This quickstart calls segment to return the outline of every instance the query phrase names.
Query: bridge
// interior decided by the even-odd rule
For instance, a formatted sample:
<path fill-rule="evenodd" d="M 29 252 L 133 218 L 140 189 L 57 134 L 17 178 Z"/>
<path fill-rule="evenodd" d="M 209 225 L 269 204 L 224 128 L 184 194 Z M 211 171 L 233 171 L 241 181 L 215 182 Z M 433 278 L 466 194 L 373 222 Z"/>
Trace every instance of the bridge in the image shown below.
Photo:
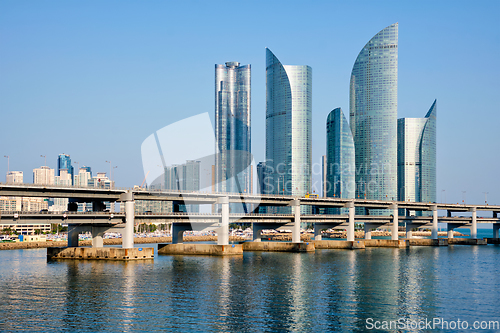
<path fill-rule="evenodd" d="M 103 201 L 122 202 L 125 206 L 125 213 L 103 212 L 82 213 L 68 212 L 56 214 L 18 212 L 14 213 L 1 213 L 0 224 L 31 223 L 35 224 L 60 223 L 68 223 L 68 246 L 78 246 L 78 233 L 88 231 L 93 233 L 93 247 L 102 247 L 102 237 L 105 232 L 113 231 L 122 233 L 123 248 L 133 248 L 133 229 L 136 222 L 172 223 L 172 231 L 173 243 L 182 243 L 182 233 L 187 230 L 205 229 L 214 230 L 218 233 L 218 245 L 225 245 L 229 243 L 229 221 L 252 223 L 254 241 L 260 241 L 260 231 L 285 225 L 292 226 L 292 242 L 300 243 L 300 222 L 314 223 L 315 239 L 321 240 L 321 229 L 343 226 L 347 228 L 347 241 L 354 241 L 354 223 L 364 223 L 365 239 L 371 239 L 371 230 L 381 226 L 391 227 L 392 240 L 398 240 L 398 229 L 400 221 L 405 224 L 408 238 L 412 238 L 411 229 L 428 225 L 432 231 L 432 239 L 438 239 L 438 223 L 446 223 L 448 227 L 448 237 L 453 238 L 453 229 L 465 226 L 471 227 L 471 239 L 477 238 L 477 223 L 493 223 L 494 238 L 499 238 L 500 220 L 498 216 L 500 205 L 478 205 L 431 203 L 400 201 L 387 201 L 364 199 L 326 198 L 312 198 L 277 195 L 190 192 L 167 190 L 124 189 L 118 188 L 109 189 L 67 186 L 49 186 L 26 184 L 0 184 L 0 196 L 33 197 L 68 198 L 75 202 Z M 174 206 L 191 204 L 195 205 L 214 204 L 220 205 L 221 209 L 219 214 L 207 214 L 174 212 L 165 214 L 135 214 L 135 200 L 172 201 Z M 229 203 L 242 203 L 255 206 L 291 206 L 291 214 L 229 214 Z M 308 214 L 301 213 L 301 206 L 312 206 L 334 208 L 346 208 L 348 215 Z M 401 209 L 408 211 L 428 211 L 430 216 L 398 216 Z M 372 209 L 387 209 L 387 216 L 369 215 Z M 477 211 L 491 212 L 491 218 L 477 218 Z M 356 208 L 364 209 L 365 215 L 355 215 Z M 457 213 L 471 213 L 470 217 L 452 216 Z M 446 210 L 446 216 L 438 216 L 438 210 Z"/>

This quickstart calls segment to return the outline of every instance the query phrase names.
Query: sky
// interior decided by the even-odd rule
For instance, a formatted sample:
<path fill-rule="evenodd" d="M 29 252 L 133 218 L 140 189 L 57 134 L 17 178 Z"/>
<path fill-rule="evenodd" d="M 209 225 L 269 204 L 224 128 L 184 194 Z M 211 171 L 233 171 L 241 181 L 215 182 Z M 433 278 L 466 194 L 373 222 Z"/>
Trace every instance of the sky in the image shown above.
<path fill-rule="evenodd" d="M 177 121 L 206 112 L 214 119 L 214 65 L 234 61 L 252 65 L 252 152 L 257 162 L 265 159 L 265 47 L 269 48 L 284 65 L 310 65 L 313 73 L 313 162 L 318 164 L 326 149 L 326 117 L 335 107 L 341 107 L 347 117 L 349 112 L 349 80 L 354 61 L 363 47 L 376 33 L 395 22 L 399 22 L 398 117 L 424 117 L 434 100 L 438 99 L 437 120 L 437 197 L 439 202 L 484 203 L 486 191 L 489 204 L 500 204 L 499 154 L 500 130 L 500 42 L 500 1 L 176 1 L 18 1 L 2 0 L 0 4 L 0 110 L 2 126 L 0 133 L 0 174 L 6 175 L 8 157 L 10 170 L 24 171 L 25 182 L 32 182 L 32 170 L 44 164 L 44 154 L 49 167 L 56 168 L 58 153 L 70 154 L 75 167 L 87 165 L 95 172 L 109 172 L 111 162 L 117 187 L 128 187 L 141 184 L 145 175 L 142 165 L 141 144 L 152 133 Z M 179 137 L 172 145 L 183 143 Z"/>

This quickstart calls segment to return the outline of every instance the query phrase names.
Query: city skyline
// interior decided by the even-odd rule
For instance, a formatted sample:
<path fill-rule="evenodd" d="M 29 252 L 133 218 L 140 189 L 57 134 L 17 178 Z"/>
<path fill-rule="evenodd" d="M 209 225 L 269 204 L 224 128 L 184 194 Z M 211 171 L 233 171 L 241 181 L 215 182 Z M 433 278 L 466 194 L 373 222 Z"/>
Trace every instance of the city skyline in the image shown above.
<path fill-rule="evenodd" d="M 0 30 L 6 38 L 1 48 L 5 56 L 0 64 L 4 76 L 0 83 L 4 123 L 15 124 L 22 118 L 22 127 L 10 126 L 2 131 L 2 151 L 10 160 L 10 170 L 23 171 L 26 175 L 43 163 L 39 155 L 47 155 L 47 165 L 54 169 L 59 152 L 71 153 L 72 159 L 100 171 L 108 170 L 107 159 L 120 166 L 115 172 L 115 180 L 121 186 L 140 184 L 144 177 L 140 160 L 140 142 L 158 127 L 206 111 L 213 115 L 213 65 L 222 59 L 235 60 L 252 65 L 253 151 L 256 161 L 264 161 L 265 103 L 265 67 L 262 55 L 266 45 L 290 63 L 309 64 L 314 71 L 313 116 L 313 163 L 318 163 L 325 150 L 324 120 L 333 105 L 347 109 L 349 75 L 356 55 L 373 33 L 396 21 L 400 24 L 398 117 L 419 117 L 430 101 L 438 98 L 440 102 L 437 165 L 438 170 L 437 201 L 460 202 L 500 202 L 496 169 L 495 144 L 500 138 L 494 126 L 499 118 L 497 93 L 499 66 L 494 59 L 499 50 L 498 25 L 492 15 L 498 11 L 498 4 L 492 2 L 481 7 L 462 3 L 454 5 L 424 3 L 393 6 L 366 3 L 362 6 L 332 4 L 321 2 L 309 5 L 305 9 L 296 2 L 282 9 L 290 16 L 299 13 L 304 14 L 304 23 L 288 29 L 280 27 L 287 19 L 273 17 L 265 30 L 250 21 L 258 13 L 269 20 L 271 13 L 262 13 L 255 7 L 249 8 L 247 16 L 237 18 L 249 26 L 241 32 L 246 37 L 230 46 L 217 42 L 210 46 L 201 37 L 221 27 L 218 23 L 204 31 L 182 24 L 166 36 L 166 28 L 179 23 L 174 16 L 171 23 L 159 18 L 166 12 L 188 12 L 184 5 L 152 5 L 150 9 L 126 3 L 114 16 L 115 30 L 89 6 L 65 4 L 58 7 L 33 3 L 29 8 L 9 2 L 2 4 Z M 191 15 L 202 23 L 210 17 L 210 7 L 202 5 Z M 141 13 L 149 24 L 127 27 L 130 18 L 140 18 L 133 12 Z M 184 99 L 183 90 L 195 91 L 198 98 Z M 63 113 L 68 126 L 60 126 L 54 119 Z M 157 45 L 157 37 L 167 39 L 167 50 Z M 326 19 L 326 13 L 333 13 L 340 17 L 335 23 Z M 115 12 L 113 6 L 103 4 L 102 13 Z M 203 57 L 192 57 L 200 47 L 204 49 Z M 5 158 L 0 171 L 6 173 L 8 164 Z M 171 55 L 172 46 L 182 51 Z M 290 42 L 291 36 L 298 36 L 297 43 Z M 472 109 L 479 116 L 469 118 Z M 95 22 L 90 30 L 87 22 Z"/>

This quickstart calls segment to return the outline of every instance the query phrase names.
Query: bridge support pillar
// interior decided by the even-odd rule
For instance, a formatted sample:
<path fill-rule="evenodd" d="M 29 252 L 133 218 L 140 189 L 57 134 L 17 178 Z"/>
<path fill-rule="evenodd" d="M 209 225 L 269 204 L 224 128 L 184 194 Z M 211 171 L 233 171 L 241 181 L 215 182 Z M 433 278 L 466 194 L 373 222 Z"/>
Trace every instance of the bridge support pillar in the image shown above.
<path fill-rule="evenodd" d="M 300 243 L 300 200 L 296 199 L 291 201 L 290 206 L 294 207 L 293 208 L 294 214 L 294 222 L 292 232 L 292 242 L 295 243 Z"/>
<path fill-rule="evenodd" d="M 454 238 L 454 234 L 453 233 L 454 229 L 454 225 L 449 223 L 448 222 L 447 229 L 447 235 L 449 239 L 450 239 Z"/>
<path fill-rule="evenodd" d="M 96 227 L 92 227 L 92 247 L 95 248 L 102 247 L 104 246 L 103 241 L 103 236 L 107 229 L 108 228 Z"/>
<path fill-rule="evenodd" d="M 256 242 L 261 242 L 261 232 L 265 227 L 265 225 L 260 223 L 252 223 L 253 237 L 253 241 Z"/>
<path fill-rule="evenodd" d="M 471 235 L 470 234 L 471 239 L 477 239 L 477 214 L 476 207 L 472 207 L 470 210 L 472 213 L 472 223 L 470 231 Z"/>
<path fill-rule="evenodd" d="M 185 231 L 192 230 L 192 225 L 189 223 L 172 223 L 172 228 L 171 226 L 172 234 L 172 244 L 176 244 L 183 243 L 183 232 Z"/>
<path fill-rule="evenodd" d="M 323 226 L 321 224 L 315 223 L 314 226 L 314 240 L 322 240 L 321 229 L 322 231 Z"/>
<path fill-rule="evenodd" d="M 392 235 L 391 239 L 394 240 L 398 240 L 398 229 L 399 225 L 398 214 L 398 205 L 396 204 L 391 205 L 391 207 L 393 211 L 393 220 L 392 231 Z"/>
<path fill-rule="evenodd" d="M 128 191 L 128 192 L 121 194 L 119 201 L 125 203 L 125 217 L 126 221 L 125 223 L 125 227 L 122 234 L 122 248 L 134 248 L 134 233 L 135 211 L 135 203 L 132 191 Z"/>
<path fill-rule="evenodd" d="M 78 226 L 70 225 L 68 227 L 68 247 L 78 247 L 79 245 L 79 231 L 80 231 Z"/>
<path fill-rule="evenodd" d="M 497 218 L 498 214 L 497 216 L 498 212 L 493 212 L 493 218 Z"/>
<path fill-rule="evenodd" d="M 217 203 L 221 205 L 221 226 L 218 230 L 217 235 L 218 233 L 218 237 L 217 244 L 220 245 L 228 245 L 229 243 L 229 198 L 227 197 L 222 197 L 220 198 L 219 198 Z"/>
<path fill-rule="evenodd" d="M 452 239 L 454 238 L 454 234 L 453 233 L 455 228 L 462 226 L 461 224 L 452 223 L 448 223 L 447 226 L 447 235 L 450 240 L 450 238 Z"/>
<path fill-rule="evenodd" d="M 347 205 L 345 206 L 349 208 L 348 215 L 348 220 L 347 237 L 347 241 L 354 241 L 355 239 L 355 217 L 354 219 L 355 213 L 355 209 L 354 202 L 352 201 L 345 204 Z"/>
<path fill-rule="evenodd" d="M 437 207 L 438 206 L 434 205 L 431 207 L 433 216 L 431 232 L 431 239 L 438 239 L 438 214 Z"/>
<path fill-rule="evenodd" d="M 372 239 L 372 232 L 373 226 L 371 224 L 367 223 L 364 224 L 365 239 Z"/>
<path fill-rule="evenodd" d="M 493 226 L 493 238 L 497 239 L 500 238 L 499 236 L 500 224 L 498 224 L 494 223 Z"/>
<path fill-rule="evenodd" d="M 412 230 L 414 226 L 413 224 L 407 223 L 406 226 L 406 238 L 408 239 L 412 239 L 413 237 Z"/>

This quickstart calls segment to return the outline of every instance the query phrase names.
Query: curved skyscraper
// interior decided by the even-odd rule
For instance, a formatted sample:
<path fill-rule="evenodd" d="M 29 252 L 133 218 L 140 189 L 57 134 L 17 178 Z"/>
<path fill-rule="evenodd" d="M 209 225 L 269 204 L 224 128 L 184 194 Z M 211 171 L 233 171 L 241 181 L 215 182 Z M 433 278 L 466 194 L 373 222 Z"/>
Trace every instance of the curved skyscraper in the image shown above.
<path fill-rule="evenodd" d="M 308 66 L 283 66 L 270 50 L 266 48 L 266 161 L 268 193 L 303 196 L 311 191 L 311 182 L 312 124 L 312 69 Z"/>
<path fill-rule="evenodd" d="M 347 121 L 341 108 L 337 108 L 330 112 L 327 118 L 326 128 L 327 134 L 327 140 L 326 144 L 327 148 L 326 163 L 325 167 L 326 171 L 326 181 L 324 186 L 327 197 L 347 198 L 351 199 L 355 199 L 355 148 L 352 133 Z M 342 211 L 336 208 L 330 209 L 329 213 L 337 214 Z M 342 213 L 345 213 L 343 208 Z"/>
<path fill-rule="evenodd" d="M 435 100 L 430 109 L 424 118 L 404 118 L 398 119 L 398 200 L 403 201 L 428 202 L 436 202 L 436 127 L 437 101 Z M 419 211 L 416 215 L 420 215 Z"/>
<path fill-rule="evenodd" d="M 237 62 L 226 62 L 225 65 L 215 65 L 215 122 L 216 142 L 218 150 L 215 163 L 215 183 L 217 192 L 251 193 L 251 171 L 248 167 L 251 163 L 251 65 L 242 66 Z"/>
<path fill-rule="evenodd" d="M 350 123 L 355 145 L 356 183 L 356 197 L 369 199 L 388 200 L 397 199 L 397 100 L 398 78 L 398 24 L 396 23 L 382 30 L 377 34 L 363 47 L 354 64 L 351 75 L 350 88 Z"/>
<path fill-rule="evenodd" d="M 437 196 L 436 188 L 437 182 L 437 172 L 436 168 L 437 154 L 436 133 L 437 111 L 437 100 L 435 100 L 425 117 L 427 121 L 423 130 L 422 139 L 420 145 L 422 170 L 421 201 L 424 202 L 436 202 Z"/>
<path fill-rule="evenodd" d="M 326 195 L 329 197 L 346 198 L 355 198 L 355 150 L 353 138 L 350 128 L 341 108 L 336 108 L 328 114 L 326 128 L 327 132 L 326 183 Z"/>

